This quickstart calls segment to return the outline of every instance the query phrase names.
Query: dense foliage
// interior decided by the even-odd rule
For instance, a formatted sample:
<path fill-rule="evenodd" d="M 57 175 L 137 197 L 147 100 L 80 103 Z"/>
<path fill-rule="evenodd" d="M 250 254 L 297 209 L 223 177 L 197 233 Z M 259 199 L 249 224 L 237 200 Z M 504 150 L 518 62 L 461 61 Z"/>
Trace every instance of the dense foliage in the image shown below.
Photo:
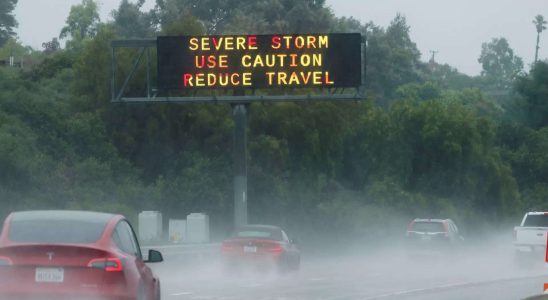
<path fill-rule="evenodd" d="M 223 235 L 232 225 L 232 120 L 230 107 L 222 105 L 182 105 L 168 104 L 114 105 L 110 103 L 110 41 L 117 38 L 152 37 L 161 33 L 173 34 L 356 31 L 367 35 L 367 98 L 357 103 L 263 103 L 251 105 L 249 124 L 249 198 L 250 222 L 281 224 L 310 239 L 328 234 L 344 239 L 350 237 L 364 240 L 389 233 L 399 233 L 411 217 L 449 217 L 466 226 L 497 226 L 514 222 L 527 209 L 548 209 L 548 63 L 538 62 L 529 73 L 519 73 L 523 64 L 503 38 L 484 44 L 480 60 L 484 66 L 483 76 L 469 77 L 446 65 L 420 62 L 420 53 L 409 35 L 410 29 L 403 16 L 397 15 L 387 28 L 349 18 L 335 18 L 323 1 L 303 0 L 296 1 L 160 0 L 152 11 L 142 12 L 143 1 L 134 4 L 124 0 L 110 22 L 100 23 L 94 0 L 85 0 L 72 9 L 60 37 L 72 37 L 63 50 L 56 38 L 44 42 L 44 51 L 32 51 L 13 41 L 0 50 L 0 56 L 8 45 L 20 48 L 21 54 L 38 56 L 33 64 L 20 69 L 0 67 L 0 185 L 1 213 L 22 209 L 61 208 L 104 210 L 122 212 L 134 217 L 140 210 L 151 209 L 163 211 L 165 217 L 182 218 L 190 212 L 201 211 L 210 214 L 214 233 Z M 121 51 L 119 57 L 120 73 L 128 74 L 135 53 Z M 138 82 L 130 82 L 126 93 L 142 96 L 145 88 Z M 139 68 L 136 77 L 146 76 Z M 491 93 L 495 84 L 498 94 Z"/>
<path fill-rule="evenodd" d="M 14 28 L 17 27 L 18 24 L 14 16 L 13 11 L 15 8 L 18 0 L 3 0 L 0 4 L 0 47 L 4 45 L 11 37 L 15 36 Z"/>

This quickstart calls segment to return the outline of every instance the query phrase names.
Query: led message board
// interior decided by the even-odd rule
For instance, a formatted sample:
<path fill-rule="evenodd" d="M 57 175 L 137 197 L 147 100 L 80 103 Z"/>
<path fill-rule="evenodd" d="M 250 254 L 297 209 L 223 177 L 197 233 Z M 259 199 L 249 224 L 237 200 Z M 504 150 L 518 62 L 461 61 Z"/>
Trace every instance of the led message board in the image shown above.
<path fill-rule="evenodd" d="M 292 35 L 229 35 L 207 36 L 166 36 L 157 38 L 158 62 L 158 87 L 165 90 L 176 89 L 219 88 L 272 88 L 295 87 L 358 87 L 361 83 L 361 37 L 359 33 L 350 34 L 314 34 Z"/>

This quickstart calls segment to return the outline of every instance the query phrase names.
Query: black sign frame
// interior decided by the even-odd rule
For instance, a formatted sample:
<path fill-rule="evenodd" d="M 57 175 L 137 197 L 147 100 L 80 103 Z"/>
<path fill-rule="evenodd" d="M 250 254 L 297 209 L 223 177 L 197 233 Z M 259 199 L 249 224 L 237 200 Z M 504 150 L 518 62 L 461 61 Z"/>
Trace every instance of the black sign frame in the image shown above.
<path fill-rule="evenodd" d="M 231 88 L 236 89 L 304 88 L 319 87 L 324 88 L 359 87 L 362 83 L 362 36 L 358 33 L 339 33 L 335 34 L 300 34 L 244 35 L 186 36 L 161 36 L 157 38 L 158 90 L 183 90 Z M 212 55 L 216 65 L 208 65 Z"/>

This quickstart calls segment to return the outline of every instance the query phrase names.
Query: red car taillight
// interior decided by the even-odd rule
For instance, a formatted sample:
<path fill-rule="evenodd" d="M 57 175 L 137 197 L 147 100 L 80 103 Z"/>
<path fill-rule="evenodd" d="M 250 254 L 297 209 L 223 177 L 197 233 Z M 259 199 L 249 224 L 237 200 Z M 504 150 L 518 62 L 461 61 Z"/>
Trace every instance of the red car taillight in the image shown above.
<path fill-rule="evenodd" d="M 414 229 L 413 228 L 415 222 L 413 221 L 409 223 L 407 227 L 406 236 L 410 236 L 410 232 Z"/>
<path fill-rule="evenodd" d="M 221 246 L 221 252 L 225 253 L 227 252 L 231 252 L 234 248 L 233 246 L 227 243 L 223 242 Z"/>
<path fill-rule="evenodd" d="M 268 248 L 268 252 L 276 254 L 279 254 L 283 252 L 283 247 L 280 245 L 273 245 L 272 247 Z"/>
<path fill-rule="evenodd" d="M 5 266 L 11 266 L 13 263 L 11 259 L 7 257 L 1 256 L 0 257 L 0 267 Z"/>
<path fill-rule="evenodd" d="M 407 227 L 407 231 L 412 231 L 413 226 L 415 222 L 413 221 L 409 223 Z"/>
<path fill-rule="evenodd" d="M 449 237 L 449 231 L 447 222 L 443 222 L 444 234 L 445 237 Z"/>
<path fill-rule="evenodd" d="M 109 272 L 118 272 L 123 271 L 122 263 L 121 263 L 120 259 L 116 258 L 96 258 L 98 259 L 93 259 L 88 263 L 88 267 L 99 269 Z"/>

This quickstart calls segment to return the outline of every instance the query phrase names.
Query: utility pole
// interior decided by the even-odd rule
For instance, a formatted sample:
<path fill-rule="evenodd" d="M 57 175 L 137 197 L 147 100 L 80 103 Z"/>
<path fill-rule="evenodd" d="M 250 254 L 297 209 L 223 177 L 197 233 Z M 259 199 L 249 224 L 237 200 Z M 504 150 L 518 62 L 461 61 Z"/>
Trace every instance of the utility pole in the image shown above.
<path fill-rule="evenodd" d="M 429 52 L 431 53 L 431 57 L 429 62 L 431 63 L 435 63 L 435 55 L 440 51 L 434 50 L 430 50 Z"/>

